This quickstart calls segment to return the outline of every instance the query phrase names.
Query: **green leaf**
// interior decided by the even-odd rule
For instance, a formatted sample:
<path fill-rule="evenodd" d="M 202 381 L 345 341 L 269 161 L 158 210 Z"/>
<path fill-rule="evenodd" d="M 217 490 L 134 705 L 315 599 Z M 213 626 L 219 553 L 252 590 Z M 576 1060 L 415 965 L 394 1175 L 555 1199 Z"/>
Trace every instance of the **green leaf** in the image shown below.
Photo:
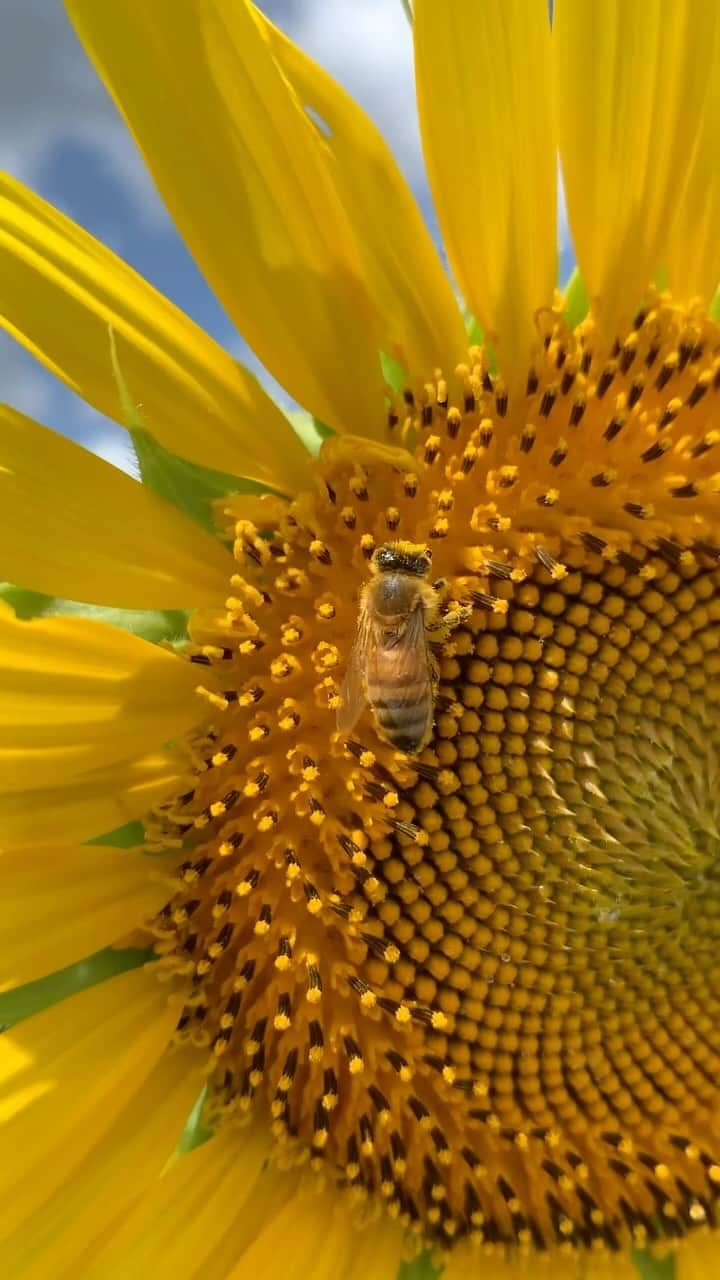
<path fill-rule="evenodd" d="M 406 371 L 404 367 L 397 359 L 385 352 L 380 353 L 381 368 L 384 379 L 395 392 L 401 392 L 408 386 L 408 380 Z"/>
<path fill-rule="evenodd" d="M 313 420 L 313 425 L 316 433 L 319 435 L 321 444 L 325 440 L 336 435 L 334 429 L 328 426 L 318 419 L 314 417 Z"/>
<path fill-rule="evenodd" d="M 292 426 L 294 431 L 313 458 L 319 453 L 323 440 L 335 434 L 333 430 L 304 410 L 288 411 L 286 415 Z"/>
<path fill-rule="evenodd" d="M 488 371 L 493 375 L 497 374 L 498 368 L 497 357 L 493 346 L 486 340 L 484 331 L 474 316 L 466 309 L 465 314 L 465 326 L 469 346 L 476 346 L 483 347 L 486 355 Z"/>
<path fill-rule="evenodd" d="M 143 427 L 130 428 L 130 434 L 139 465 L 142 482 L 181 510 L 210 533 L 217 534 L 212 508 L 212 502 L 232 494 L 274 492 L 269 487 L 251 480 L 200 466 L 176 455 L 167 450 Z"/>
<path fill-rule="evenodd" d="M 469 345 L 474 346 L 482 346 L 484 343 L 484 332 L 479 323 L 469 311 L 465 311 L 465 327 Z"/>
<path fill-rule="evenodd" d="M 589 309 L 589 297 L 583 280 L 578 269 L 575 268 L 569 280 L 565 290 L 565 312 L 570 325 L 573 329 L 587 316 Z"/>
<path fill-rule="evenodd" d="M 143 429 L 144 425 L 138 409 L 131 396 L 120 367 L 114 331 L 111 324 L 108 328 L 111 362 L 114 379 L 118 393 L 124 426 L 130 432 L 134 429 Z"/>
<path fill-rule="evenodd" d="M 180 610 L 138 610 L 116 609 L 48 596 L 38 592 L 33 592 L 9 583 L 0 583 L 0 599 L 5 600 L 22 620 L 46 616 L 75 616 L 91 618 L 129 631 L 151 642 L 169 641 L 173 643 L 185 642 L 187 636 L 187 623 L 190 613 Z"/>
<path fill-rule="evenodd" d="M 24 985 L 0 995 L 0 1027 L 4 1028 L 33 1015 L 83 990 L 129 970 L 142 966 L 154 957 L 152 948 L 129 948 L 118 950 L 107 948 L 93 954 L 84 960 L 30 983 Z"/>
<path fill-rule="evenodd" d="M 401 1263 L 397 1276 L 397 1280 L 435 1280 L 442 1273 L 433 1265 L 429 1253 L 425 1252 L 410 1262 Z"/>
<path fill-rule="evenodd" d="M 175 1150 L 178 1155 L 183 1154 L 201 1145 L 212 1136 L 212 1132 L 203 1124 L 203 1111 L 207 1095 L 207 1085 L 201 1091 L 186 1123 Z"/>
<path fill-rule="evenodd" d="M 140 821 L 133 821 L 102 835 L 95 837 L 84 842 L 89 845 L 97 845 L 118 848 L 134 848 L 143 844 L 144 840 L 144 827 Z"/>
<path fill-rule="evenodd" d="M 45 612 L 46 616 L 80 616 L 103 622 L 129 631 L 151 642 L 169 641 L 175 643 L 186 640 L 189 613 L 181 610 L 156 611 L 152 610 L 129 610 L 90 605 L 64 600 L 53 600 Z"/>
<path fill-rule="evenodd" d="M 212 511 L 212 502 L 231 494 L 273 492 L 270 488 L 252 480 L 201 466 L 178 456 L 163 447 L 145 426 L 137 405 L 133 400 L 120 367 L 114 333 L 111 326 L 109 332 L 111 361 L 122 412 L 123 423 L 130 435 L 137 460 L 142 482 L 213 534 L 217 533 Z"/>
<path fill-rule="evenodd" d="M 675 1265 L 673 1255 L 660 1259 L 653 1257 L 649 1252 L 634 1250 L 632 1256 L 633 1262 L 643 1280 L 674 1280 L 675 1272 Z"/>
<path fill-rule="evenodd" d="M 411 0 L 401 0 L 402 6 L 404 10 L 407 20 L 412 28 L 414 18 Z"/>
<path fill-rule="evenodd" d="M 53 598 L 38 592 L 28 590 L 9 583 L 0 583 L 0 598 L 8 603 L 20 619 L 27 620 L 47 612 L 49 606 L 54 603 Z"/>

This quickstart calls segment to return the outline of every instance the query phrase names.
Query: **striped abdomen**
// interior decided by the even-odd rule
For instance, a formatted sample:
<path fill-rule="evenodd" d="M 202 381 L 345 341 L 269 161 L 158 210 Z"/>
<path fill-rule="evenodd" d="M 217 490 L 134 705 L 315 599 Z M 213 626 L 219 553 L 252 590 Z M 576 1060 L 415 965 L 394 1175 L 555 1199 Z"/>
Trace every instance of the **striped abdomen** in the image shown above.
<path fill-rule="evenodd" d="M 429 659 L 424 639 L 422 644 L 411 650 L 398 644 L 387 647 L 378 645 L 374 652 L 366 673 L 367 697 L 374 714 L 379 731 L 396 749 L 411 753 L 420 750 L 428 741 L 432 731 L 434 698 Z"/>

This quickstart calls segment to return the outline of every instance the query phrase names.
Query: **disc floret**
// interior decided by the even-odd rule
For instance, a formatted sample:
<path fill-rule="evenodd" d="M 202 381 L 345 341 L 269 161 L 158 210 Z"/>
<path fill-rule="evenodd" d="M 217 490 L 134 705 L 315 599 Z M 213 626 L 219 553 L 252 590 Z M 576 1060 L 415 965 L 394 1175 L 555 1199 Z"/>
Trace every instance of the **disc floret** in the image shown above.
<path fill-rule="evenodd" d="M 553 316 L 521 397 L 512 400 L 476 348 L 454 372 L 407 390 L 389 409 L 389 445 L 333 438 L 320 451 L 315 489 L 292 502 L 229 500 L 222 509 L 238 566 L 223 614 L 194 617 L 190 661 L 207 668 L 203 688 L 210 720 L 191 787 L 159 815 L 154 837 L 184 846 L 175 894 L 153 926 L 162 965 L 190 989 L 176 1035 L 208 1054 L 210 1122 L 228 1123 L 258 1108 L 269 1113 L 278 1148 L 385 1208 L 424 1239 L 446 1248 L 464 1235 L 490 1248 L 614 1250 L 715 1220 L 720 1148 L 714 1104 L 719 1063 L 713 960 L 720 918 L 718 856 L 719 552 L 712 536 L 720 475 L 714 468 L 720 343 L 713 323 L 657 297 L 604 355 L 590 321 L 574 333 Z M 349 736 L 335 730 L 341 683 L 356 626 L 358 598 L 376 548 L 402 540 L 433 549 L 433 569 L 447 584 L 441 608 L 459 621 L 439 646 L 433 737 L 416 757 L 395 751 L 366 714 Z"/>

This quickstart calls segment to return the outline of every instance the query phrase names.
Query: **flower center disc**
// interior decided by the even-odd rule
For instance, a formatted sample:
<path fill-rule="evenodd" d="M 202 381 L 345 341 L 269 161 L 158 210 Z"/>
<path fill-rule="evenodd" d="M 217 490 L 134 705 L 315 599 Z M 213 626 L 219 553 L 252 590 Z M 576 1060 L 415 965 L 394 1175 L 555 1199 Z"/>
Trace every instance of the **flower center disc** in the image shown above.
<path fill-rule="evenodd" d="M 177 891 L 154 925 L 160 963 L 190 986 L 176 1038 L 203 1046 L 211 1061 L 209 1117 L 214 1124 L 262 1108 L 286 1157 L 309 1158 L 362 1199 L 378 1200 L 424 1239 L 445 1245 L 460 1237 L 530 1248 L 570 1245 L 615 1249 L 713 1220 L 720 1172 L 718 966 L 720 927 L 720 590 L 713 526 L 720 489 L 715 469 L 720 337 L 716 326 L 658 301 L 605 359 L 594 356 L 594 330 L 551 330 L 515 408 L 474 351 L 453 376 L 414 389 L 389 415 L 398 448 L 334 439 L 321 451 L 317 489 L 288 505 L 261 501 L 254 525 L 227 507 L 239 570 L 223 616 L 195 616 L 193 661 L 206 668 L 212 727 L 201 743 L 193 788 L 163 811 L 148 831 L 156 845 L 185 841 Z M 444 608 L 463 604 L 469 615 L 437 651 L 439 670 L 433 737 L 418 756 L 403 755 L 382 738 L 370 709 L 349 736 L 336 733 L 336 711 L 372 550 L 398 538 L 432 547 L 434 574 L 449 582 Z"/>

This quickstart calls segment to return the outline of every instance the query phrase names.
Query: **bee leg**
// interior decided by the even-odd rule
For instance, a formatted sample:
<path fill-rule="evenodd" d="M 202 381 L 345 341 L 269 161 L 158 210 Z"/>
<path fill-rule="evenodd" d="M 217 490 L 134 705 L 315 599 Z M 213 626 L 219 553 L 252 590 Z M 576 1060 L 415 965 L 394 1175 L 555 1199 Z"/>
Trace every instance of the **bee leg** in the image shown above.
<path fill-rule="evenodd" d="M 453 630 L 464 622 L 468 621 L 472 614 L 472 607 L 467 605 L 460 605 L 452 610 L 448 611 L 444 618 L 445 625 Z"/>
<path fill-rule="evenodd" d="M 454 630 L 471 616 L 472 610 L 470 606 L 459 606 L 443 615 L 438 615 L 427 622 L 426 629 L 432 642 L 437 643 L 446 640 Z"/>

